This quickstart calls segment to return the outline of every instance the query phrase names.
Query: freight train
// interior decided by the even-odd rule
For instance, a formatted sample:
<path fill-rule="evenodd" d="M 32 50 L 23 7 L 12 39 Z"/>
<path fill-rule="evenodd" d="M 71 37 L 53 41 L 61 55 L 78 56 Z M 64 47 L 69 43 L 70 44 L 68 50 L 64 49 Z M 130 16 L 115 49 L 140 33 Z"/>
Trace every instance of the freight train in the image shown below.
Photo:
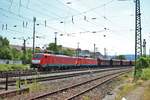
<path fill-rule="evenodd" d="M 97 59 L 82 57 L 73 57 L 62 55 L 49 54 L 43 53 L 35 53 L 33 56 L 31 66 L 31 68 L 37 68 L 39 70 L 61 70 L 70 69 L 85 68 L 89 68 L 104 67 L 121 66 L 133 66 L 134 64 L 134 62 L 133 61 L 125 60 L 120 60 L 112 59 L 110 60 L 97 58 Z"/>

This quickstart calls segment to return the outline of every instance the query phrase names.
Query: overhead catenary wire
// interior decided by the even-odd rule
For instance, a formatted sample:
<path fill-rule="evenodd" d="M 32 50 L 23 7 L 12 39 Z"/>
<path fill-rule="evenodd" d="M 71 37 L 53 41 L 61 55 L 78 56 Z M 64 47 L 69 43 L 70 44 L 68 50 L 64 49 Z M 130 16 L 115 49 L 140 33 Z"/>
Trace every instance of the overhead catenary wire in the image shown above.
<path fill-rule="evenodd" d="M 88 21 L 87 22 L 91 23 L 91 22 Z M 96 9 L 96 8 L 93 8 L 93 9 Z M 24 8 L 26 7 L 23 6 Z M 50 28 L 52 28 L 51 26 Z M 97 25 L 94 25 L 97 26 Z M 56 28 L 55 29 L 56 30 Z M 92 23 L 93 24 L 93 23 Z M 54 29 L 54 28 L 53 29 Z M 84 30 L 85 30 L 85 29 Z"/>
<path fill-rule="evenodd" d="M 39 13 L 45 15 L 47 17 L 53 17 L 49 15 L 47 14 L 49 13 L 45 13 L 41 11 L 28 7 L 27 7 L 22 4 L 21 5 L 20 7 L 19 5 L 19 9 L 22 7 L 23 8 L 34 13 Z M 57 17 L 59 16 L 54 13 L 50 14 L 52 15 L 56 15 L 54 16 L 59 18 L 61 17 Z M 14 5 L 18 6 L 17 5 L 19 4 L 14 3 Z M 9 2 L 11 1 L 7 0 L 5 1 Z M 55 18 L 53 18 L 53 19 L 54 19 Z"/>
<path fill-rule="evenodd" d="M 32 22 L 32 19 L 31 19 L 27 17 L 22 16 L 11 11 L 5 10 L 7 9 L 0 8 L 0 10 L 5 11 L 20 18 L 22 19 L 29 20 L 27 21 Z M 64 32 L 56 28 L 52 27 L 48 25 L 47 26 L 47 27 L 56 31 L 62 32 Z M 45 26 L 44 24 L 40 23 L 39 22 L 40 25 Z"/>
<path fill-rule="evenodd" d="M 83 12 L 81 12 L 77 10 L 66 5 L 59 0 L 55 0 L 61 3 L 63 5 L 79 13 L 75 15 L 71 15 L 74 16 L 76 16 L 84 14 L 92 11 L 100 7 L 100 8 L 107 5 L 108 4 L 114 1 L 115 0 L 112 0 L 106 3 L 101 5 L 87 10 Z M 103 25 L 97 25 L 87 20 L 87 16 L 84 15 L 84 19 L 85 21 L 90 23 L 91 24 L 95 26 L 101 26 L 106 27 Z"/>
<path fill-rule="evenodd" d="M 99 6 L 96 7 L 88 10 L 86 12 L 93 10 L 99 7 L 101 7 Z M 106 3 L 106 4 L 102 5 L 101 6 L 107 6 L 105 5 L 110 3 L 114 0 L 112 0 Z M 58 1 L 59 0 L 57 0 L 57 1 Z M 85 12 L 84 11 L 84 13 L 85 13 Z M 88 22 L 89 22 L 89 21 L 88 20 Z"/>
<path fill-rule="evenodd" d="M 91 32 L 91 33 L 95 31 L 96 32 L 98 32 L 98 30 L 96 30 L 96 28 L 100 26 L 100 24 L 99 26 L 96 22 L 96 24 L 92 22 L 88 19 L 88 16 L 85 17 L 86 20 L 84 20 L 84 16 L 85 12 L 79 11 L 80 12 L 76 11 L 72 10 L 74 9 L 70 9 L 75 12 L 77 13 L 70 13 L 70 15 L 62 17 L 58 15 L 55 20 L 57 21 L 57 19 L 60 23 L 60 19 L 62 21 L 65 19 L 66 20 L 64 24 L 68 24 L 69 27 L 69 24 L 72 25 L 69 23 L 76 24 L 76 18 L 78 21 L 78 16 L 82 15 L 80 16 L 82 17 L 83 15 L 83 19 L 82 21 L 88 22 L 91 26 L 92 28 L 93 26 L 93 30 L 95 28 L 95 30 L 91 31 L 91 29 L 89 29 L 90 26 L 87 27 L 87 29 L 83 29 L 85 28 L 84 26 L 80 26 L 74 25 L 72 26 L 78 29 L 82 29 L 80 31 L 82 32 L 75 32 L 78 33 L 84 33 L 84 32 L 86 33 L 87 31 Z M 64 34 L 67 33 L 65 34 L 72 33 L 68 31 L 66 32 L 57 27 L 56 29 L 54 25 L 53 27 L 50 23 L 47 23 L 53 21 L 53 20 L 48 21 L 47 18 L 44 18 L 47 17 L 49 17 L 53 19 L 53 17 L 46 14 L 45 15 L 45 11 L 43 11 L 42 16 L 46 16 L 43 18 L 44 19 L 42 23 L 41 21 L 43 20 L 40 20 L 38 21 L 41 26 L 45 27 L 45 26 L 50 29 L 56 31 L 60 32 L 60 33 Z M 31 20 L 33 19 L 29 17 L 24 15 L 17 14 L 17 13 L 12 11 L 12 9 L 7 11 L 10 11 L 6 13 L 8 13 L 14 15 L 12 16 L 17 16 L 13 18 L 16 19 L 14 18 L 19 19 L 20 19 L 21 22 L 25 21 L 24 20 L 31 24 L 33 20 Z M 30 9 L 30 0 L 27 1 L 29 1 L 28 6 L 22 5 L 20 6 L 23 8 L 26 7 L 25 10 L 27 7 L 28 11 L 38 13 L 42 12 L 40 5 L 38 10 L 37 8 L 35 12 L 32 7 Z M 90 13 L 91 12 L 93 12 L 97 9 L 99 9 L 95 7 L 94 6 L 93 11 L 91 7 L 91 11 L 88 8 L 86 11 L 87 11 L 86 14 L 87 12 L 88 14 L 88 9 Z M 44 8 L 48 10 L 45 6 L 41 7 Z M 67 21 L 67 18 L 69 18 L 69 21 Z M 104 25 L 102 29 L 106 27 Z M 14 1 L 13 4 L 14 5 L 15 5 Z M 46 19 L 46 23 L 45 25 L 45 21 Z M 86 26 L 85 22 L 84 25 Z M 105 7 L 102 5 L 101 5 L 101 6 Z M 99 6 L 100 9 L 101 7 Z M 37 2 L 39 2 L 38 0 Z M 20 9 L 22 10 L 24 9 Z M 73 33 L 75 33 L 74 31 Z M 10 16 L 9 17 L 10 19 Z"/>

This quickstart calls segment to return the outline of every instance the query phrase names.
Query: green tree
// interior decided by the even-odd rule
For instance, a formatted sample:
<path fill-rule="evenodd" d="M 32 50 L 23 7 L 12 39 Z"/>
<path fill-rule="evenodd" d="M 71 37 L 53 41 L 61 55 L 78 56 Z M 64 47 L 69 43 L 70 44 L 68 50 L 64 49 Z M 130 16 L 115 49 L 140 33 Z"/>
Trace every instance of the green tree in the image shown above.
<path fill-rule="evenodd" d="M 12 59 L 15 60 L 20 60 L 22 55 L 22 52 L 16 49 L 17 48 L 12 48 L 11 51 L 12 55 Z"/>
<path fill-rule="evenodd" d="M 75 51 L 74 51 L 70 49 L 65 49 L 62 51 L 64 55 L 72 56 L 75 55 Z"/>
<path fill-rule="evenodd" d="M 24 64 L 30 64 L 31 63 L 32 55 L 32 50 L 31 49 L 27 49 L 26 52 L 25 56 L 23 52 L 21 55 L 20 61 L 21 60 L 22 60 Z"/>
<path fill-rule="evenodd" d="M 0 46 L 5 46 L 9 47 L 9 42 L 7 38 L 2 38 L 4 37 L 0 36 Z"/>
<path fill-rule="evenodd" d="M 35 53 L 40 53 L 41 51 L 40 47 L 36 47 L 35 49 Z"/>
<path fill-rule="evenodd" d="M 50 43 L 47 48 L 47 50 L 54 51 L 52 52 L 57 54 L 61 52 L 62 48 L 62 46 L 60 45 L 55 45 L 55 43 Z"/>
<path fill-rule="evenodd" d="M 140 68 L 138 67 L 142 68 L 146 68 L 150 66 L 150 58 L 148 57 L 143 57 L 145 56 L 141 57 L 137 60 L 137 67 Z"/>
<path fill-rule="evenodd" d="M 12 59 L 12 57 L 11 50 L 9 46 L 9 42 L 7 38 L 2 38 L 4 37 L 0 36 L 0 59 Z"/>
<path fill-rule="evenodd" d="M 27 52 L 26 56 L 27 54 L 27 63 L 31 63 L 32 55 L 32 50 L 30 49 L 28 49 Z"/>
<path fill-rule="evenodd" d="M 9 47 L 3 46 L 5 47 L 0 48 L 0 59 L 12 59 L 12 56 L 11 51 Z"/>
<path fill-rule="evenodd" d="M 63 48 L 62 45 L 55 45 L 55 43 L 50 43 L 47 48 L 47 50 L 49 50 L 56 54 L 62 54 L 66 55 L 71 56 L 75 55 L 75 51 L 68 48 Z"/>
<path fill-rule="evenodd" d="M 135 77 L 136 79 L 137 77 L 137 79 L 141 77 L 142 76 L 142 72 L 144 68 L 150 67 L 150 58 L 148 57 L 142 56 L 144 57 L 140 57 L 137 61 L 137 65 L 135 67 L 135 75 L 134 73 Z"/>
<path fill-rule="evenodd" d="M 115 59 L 126 60 L 125 56 L 123 55 L 119 55 L 115 57 Z"/>

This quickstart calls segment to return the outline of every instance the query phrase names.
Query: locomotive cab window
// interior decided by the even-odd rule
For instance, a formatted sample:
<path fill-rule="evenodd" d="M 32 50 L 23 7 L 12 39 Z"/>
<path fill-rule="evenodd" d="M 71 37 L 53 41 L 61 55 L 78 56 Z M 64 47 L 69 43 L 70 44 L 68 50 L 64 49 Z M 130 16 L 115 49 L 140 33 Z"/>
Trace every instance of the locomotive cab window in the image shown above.
<path fill-rule="evenodd" d="M 35 58 L 42 58 L 42 54 L 36 54 L 32 57 Z"/>

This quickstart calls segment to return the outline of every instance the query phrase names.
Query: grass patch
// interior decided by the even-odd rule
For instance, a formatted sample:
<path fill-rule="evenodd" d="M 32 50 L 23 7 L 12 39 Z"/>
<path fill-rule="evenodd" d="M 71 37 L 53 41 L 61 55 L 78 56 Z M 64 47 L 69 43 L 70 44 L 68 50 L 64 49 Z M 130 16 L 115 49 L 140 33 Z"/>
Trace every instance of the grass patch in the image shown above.
<path fill-rule="evenodd" d="M 120 77 L 120 78 L 123 82 L 125 80 L 129 82 L 132 82 L 133 78 L 133 72 L 128 72 L 130 73 L 127 73 Z"/>
<path fill-rule="evenodd" d="M 149 94 L 150 90 L 150 85 L 149 83 L 148 87 L 145 88 L 143 96 L 143 100 L 150 100 L 150 92 Z"/>
<path fill-rule="evenodd" d="M 119 92 L 117 94 L 115 98 L 115 100 L 121 100 L 122 98 L 123 97 L 129 93 L 130 91 L 134 90 L 137 86 L 142 84 L 144 82 L 142 81 L 141 80 L 136 82 L 137 83 L 133 83 L 133 74 L 135 73 L 132 72 L 128 72 L 130 73 L 127 73 L 120 77 L 120 79 L 124 82 L 122 83 L 126 83 L 119 88 Z"/>
<path fill-rule="evenodd" d="M 150 68 L 145 68 L 147 69 L 143 69 L 141 79 L 146 80 L 150 80 Z"/>
<path fill-rule="evenodd" d="M 29 68 L 29 65 L 15 64 L 0 64 L 0 71 L 5 71 L 18 70 L 25 70 Z"/>
<path fill-rule="evenodd" d="M 90 100 L 90 97 L 88 96 L 83 96 L 82 99 L 85 100 Z"/>
<path fill-rule="evenodd" d="M 120 89 L 120 90 L 115 99 L 116 100 L 121 100 L 122 98 L 123 97 L 128 94 L 128 93 L 136 88 L 136 84 L 134 83 L 128 83 L 126 84 L 118 89 Z"/>
<path fill-rule="evenodd" d="M 139 81 L 138 79 L 137 81 L 133 83 L 133 80 L 132 73 L 128 74 L 123 76 L 122 78 L 128 80 L 126 84 L 123 86 L 118 89 L 120 89 L 119 92 L 118 92 L 116 97 L 115 100 L 121 100 L 123 96 L 124 97 L 125 96 L 139 86 L 141 86 L 145 81 L 146 80 L 150 80 L 150 68 L 147 68 L 142 70 L 142 74 L 140 78 L 139 77 Z M 143 97 L 144 99 L 142 100 L 150 100 L 150 92 L 149 94 L 150 88 L 150 84 L 144 91 Z"/>

